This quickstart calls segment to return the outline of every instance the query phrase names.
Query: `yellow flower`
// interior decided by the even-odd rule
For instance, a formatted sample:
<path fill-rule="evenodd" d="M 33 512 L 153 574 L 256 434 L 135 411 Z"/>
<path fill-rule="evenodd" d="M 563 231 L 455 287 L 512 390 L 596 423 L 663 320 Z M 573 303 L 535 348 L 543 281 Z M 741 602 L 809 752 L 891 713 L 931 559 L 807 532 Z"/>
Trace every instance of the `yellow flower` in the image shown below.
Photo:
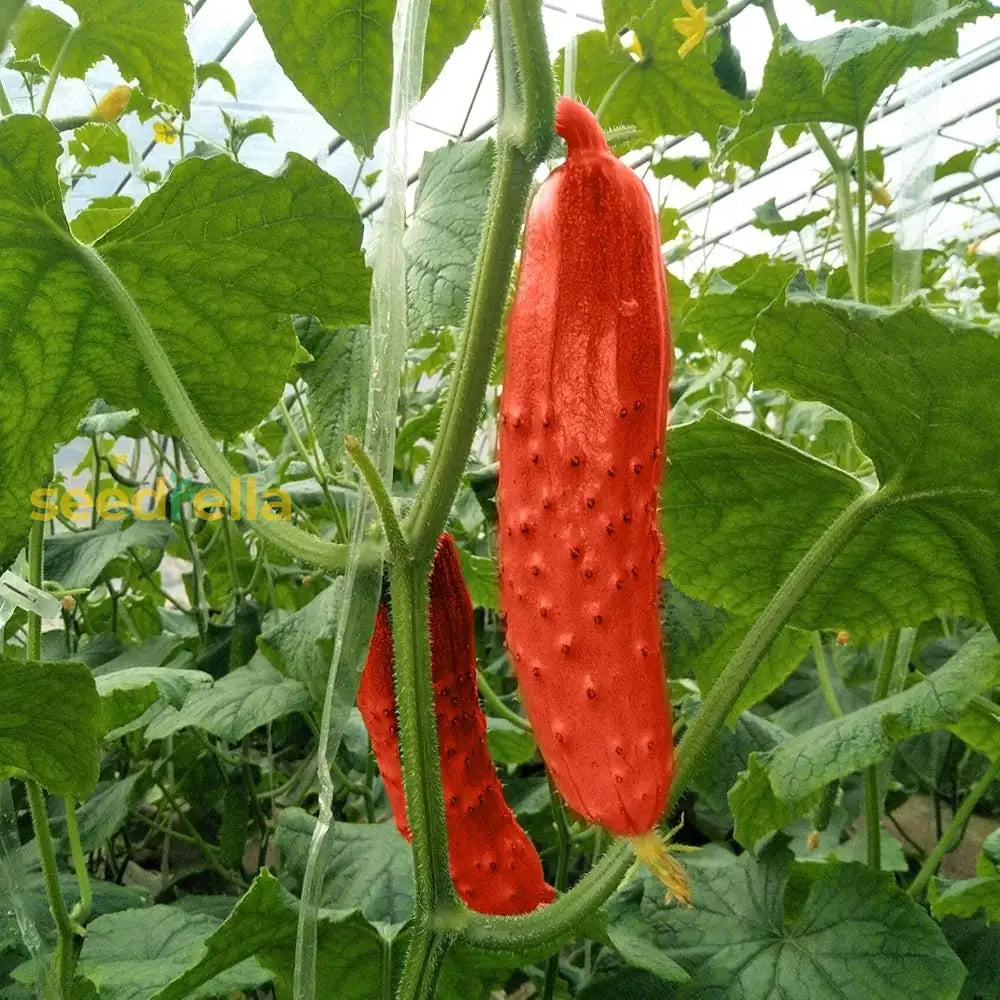
<path fill-rule="evenodd" d="M 673 18 L 673 27 L 686 39 L 678 50 L 679 57 L 684 58 L 701 43 L 705 36 L 709 26 L 709 20 L 706 7 L 698 7 L 690 0 L 682 0 L 682 5 L 689 17 Z"/>
<path fill-rule="evenodd" d="M 871 188 L 872 200 L 881 207 L 888 208 L 892 205 L 893 199 L 890 193 L 886 187 L 878 183 L 874 183 Z"/>
<path fill-rule="evenodd" d="M 109 90 L 96 105 L 91 113 L 92 120 L 108 123 L 116 121 L 125 110 L 129 102 L 132 92 L 130 87 L 126 85 L 117 85 Z"/>
<path fill-rule="evenodd" d="M 154 140 L 159 143 L 172 144 L 177 140 L 177 131 L 172 124 L 165 122 L 155 122 L 153 126 Z"/>

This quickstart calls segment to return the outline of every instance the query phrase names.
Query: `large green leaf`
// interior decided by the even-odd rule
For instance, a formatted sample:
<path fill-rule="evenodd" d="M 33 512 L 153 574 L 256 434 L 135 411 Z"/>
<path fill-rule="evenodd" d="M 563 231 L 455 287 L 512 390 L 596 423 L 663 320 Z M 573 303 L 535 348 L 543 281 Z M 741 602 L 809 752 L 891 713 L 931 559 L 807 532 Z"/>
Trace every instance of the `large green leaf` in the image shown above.
<path fill-rule="evenodd" d="M 392 22 L 396 4 L 389 0 L 251 0 L 257 17 L 282 69 L 311 104 L 342 135 L 369 157 L 373 154 L 376 141 L 389 122 L 392 63 Z M 437 77 L 454 48 L 463 42 L 484 11 L 482 3 L 467 0 L 432 0 L 428 23 L 423 72 L 424 91 Z"/>
<path fill-rule="evenodd" d="M 55 663 L 22 662 L 0 657 L 0 778 L 12 776 L 32 779 L 53 793 L 85 800 L 93 791 L 98 780 L 99 740 L 102 732 L 101 703 L 89 669 L 82 663 L 66 661 Z"/>
<path fill-rule="evenodd" d="M 256 728 L 296 711 L 304 711 L 312 707 L 312 700 L 305 686 L 296 680 L 282 675 L 260 656 L 245 666 L 236 669 L 209 687 L 193 687 L 180 709 L 167 708 L 146 728 L 145 737 L 150 741 L 163 738 L 186 727 L 200 728 L 230 743 L 237 743 Z"/>
<path fill-rule="evenodd" d="M 614 85 L 615 90 L 602 115 L 602 124 L 609 126 L 628 124 L 638 128 L 643 141 L 648 142 L 665 135 L 685 135 L 696 131 L 714 146 L 721 126 L 735 124 L 742 103 L 720 88 L 709 61 L 700 51 L 682 60 L 677 51 L 682 39 L 673 27 L 672 18 L 681 11 L 665 3 L 656 3 L 630 24 L 643 53 L 639 59 L 615 41 L 610 48 L 604 31 L 598 30 L 579 35 L 576 92 L 595 109 Z"/>
<path fill-rule="evenodd" d="M 267 413 L 282 390 L 297 348 L 289 313 L 308 313 L 335 324 L 367 319 L 369 280 L 360 250 L 361 226 L 354 202 L 340 184 L 308 160 L 292 154 L 280 175 L 270 178 L 224 157 L 190 158 L 176 165 L 165 184 L 95 245 L 150 322 L 210 430 L 221 437 L 247 429 Z M 0 124 L 0 328 L 9 331 L 0 343 L 0 565 L 11 558 L 27 525 L 29 494 L 49 468 L 53 444 L 71 437 L 80 418 L 97 395 L 122 409 L 137 408 L 151 424 L 167 431 L 172 423 L 105 288 L 97 286 L 85 249 L 70 235 L 63 212 L 56 164 L 61 148 L 58 133 L 39 116 L 9 116 Z"/>
<path fill-rule="evenodd" d="M 494 142 L 485 140 L 480 142 L 453 144 L 426 154 L 422 164 L 413 217 L 404 239 L 410 323 L 416 330 L 447 325 L 457 326 L 462 323 L 480 241 L 487 214 Z"/>
<path fill-rule="evenodd" d="M 110 562 L 136 547 L 160 550 L 166 548 L 173 534 L 171 525 L 165 521 L 133 521 L 129 523 L 106 523 L 89 530 L 45 536 L 45 577 L 58 582 L 66 589 L 84 588 L 93 585 Z"/>
<path fill-rule="evenodd" d="M 324 688 L 332 656 L 340 606 L 342 586 L 339 578 L 302 608 L 291 614 L 281 616 L 278 621 L 265 627 L 258 641 L 260 650 L 277 669 L 307 686 L 318 703 L 322 702 Z"/>
<path fill-rule="evenodd" d="M 1000 612 L 1000 411 L 981 402 L 1000 395 L 1000 342 L 984 330 L 952 322 L 915 304 L 895 311 L 795 294 L 766 308 L 756 323 L 755 382 L 784 389 L 796 398 L 826 403 L 852 420 L 859 447 L 871 458 L 881 483 L 890 485 L 887 505 L 845 546 L 794 612 L 789 623 L 806 629 L 845 628 L 861 640 L 900 626 L 916 625 L 940 609 L 998 623 Z M 846 474 L 750 429 L 711 416 L 671 431 L 671 461 L 666 508 L 672 578 L 686 593 L 738 615 L 757 615 L 828 524 L 867 488 Z"/>
<path fill-rule="evenodd" d="M 359 909 L 363 917 L 371 923 L 400 927 L 411 917 L 413 909 L 413 870 L 412 851 L 391 821 L 373 824 L 335 823 L 327 839 L 328 853 L 324 866 L 324 883 L 321 898 L 322 905 L 339 909 Z M 283 870 L 300 881 L 304 876 L 309 849 L 316 823 L 315 817 L 301 809 L 289 808 L 282 812 L 275 835 Z"/>
<path fill-rule="evenodd" d="M 298 903 L 265 869 L 257 877 L 226 920 L 205 939 L 199 951 L 189 951 L 187 966 L 178 968 L 171 982 L 161 981 L 162 989 L 151 996 L 153 1000 L 178 1000 L 190 996 L 218 995 L 222 990 L 211 991 L 205 984 L 215 985 L 218 975 L 231 976 L 255 955 L 278 982 L 278 996 L 289 996 L 298 916 Z M 366 1000 L 374 996 L 388 996 L 392 994 L 393 958 L 401 961 L 402 949 L 394 949 L 392 941 L 383 937 L 354 911 L 321 918 L 318 936 L 317 978 L 320 983 L 335 984 L 337 1000 Z"/>
<path fill-rule="evenodd" d="M 36 55 L 46 67 L 51 68 L 65 45 L 60 71 L 62 75 L 82 79 L 90 67 L 107 55 L 115 62 L 125 78 L 137 80 L 146 96 L 176 107 L 189 116 L 196 72 L 185 36 L 186 14 L 184 0 L 65 0 L 77 14 L 80 22 L 74 27 L 60 17 L 40 7 L 29 7 L 22 13 L 14 32 L 15 52 L 20 60 Z"/>
<path fill-rule="evenodd" d="M 663 950 L 691 974 L 691 983 L 677 988 L 677 996 L 701 1000 L 773 1000 L 777 997 L 846 1000 L 868 997 L 895 1000 L 934 996 L 935 1000 L 956 1000 L 966 971 L 948 946 L 939 928 L 921 907 L 896 886 L 890 873 L 877 873 L 860 864 L 807 864 L 793 862 L 789 850 L 776 842 L 756 861 L 749 852 L 734 860 L 714 850 L 686 862 L 694 903 L 692 909 L 664 906 L 662 886 L 651 875 L 631 884 L 609 903 L 611 926 L 621 914 L 640 913 L 651 944 Z"/>
<path fill-rule="evenodd" d="M 752 624 L 752 619 L 731 615 L 722 609 L 710 608 L 672 587 L 668 601 L 671 671 L 683 676 L 694 676 L 701 691 L 706 694 L 712 687 Z M 729 720 L 733 724 L 741 713 L 764 699 L 784 681 L 803 660 L 811 641 L 809 633 L 786 627 L 778 633 L 730 713 Z"/>
<path fill-rule="evenodd" d="M 736 838 L 746 846 L 803 812 L 814 794 L 834 780 L 886 760 L 900 740 L 939 729 L 956 720 L 978 693 L 1000 683 L 1000 647 L 990 631 L 983 630 L 937 671 L 909 689 L 811 729 L 784 742 L 765 755 L 751 755 L 751 766 L 733 787 L 729 797 L 736 824 Z"/>
<path fill-rule="evenodd" d="M 820 13 L 833 12 L 837 19 L 843 21 L 867 21 L 873 19 L 881 20 L 887 24 L 908 27 L 914 23 L 915 15 L 918 10 L 926 11 L 927 5 L 919 0 L 813 0 L 813 7 Z M 956 7 L 962 0 L 946 0 L 945 7 Z"/>
<path fill-rule="evenodd" d="M 750 111 L 741 116 L 738 128 L 725 145 L 728 153 L 762 133 L 769 134 L 775 126 L 798 123 L 833 122 L 853 126 L 864 123 L 882 93 L 910 67 L 920 67 L 957 54 L 957 27 L 993 11 L 987 0 L 972 0 L 928 18 L 913 27 L 854 25 L 813 41 L 800 41 L 785 27 L 776 39 L 765 68 L 763 83 Z M 758 167 L 767 154 L 767 145 L 760 145 L 750 160 Z"/>
<path fill-rule="evenodd" d="M 220 921 L 209 914 L 187 912 L 175 906 L 159 905 L 144 909 L 132 909 L 100 917 L 89 924 L 80 959 L 79 972 L 94 984 L 102 1000 L 148 1000 L 152 997 L 166 995 L 208 998 L 264 985 L 270 977 L 247 951 L 237 960 L 219 967 L 187 994 L 168 994 L 162 989 L 196 963 L 220 928 Z"/>
<path fill-rule="evenodd" d="M 990 923 L 1000 922 L 1000 877 L 994 876 L 953 881 L 937 878 L 931 880 L 928 893 L 934 917 L 940 920 L 946 916 L 971 917 L 982 911 L 984 918 Z"/>
<path fill-rule="evenodd" d="M 371 370 L 371 332 L 369 326 L 355 326 L 338 329 L 327 329 L 310 316 L 296 319 L 297 334 L 303 345 L 313 356 L 313 361 L 300 365 L 299 370 L 309 389 L 308 399 L 316 434 L 327 462 L 336 466 L 345 451 L 344 437 L 349 434 L 363 438 L 367 420 L 369 378 Z"/>

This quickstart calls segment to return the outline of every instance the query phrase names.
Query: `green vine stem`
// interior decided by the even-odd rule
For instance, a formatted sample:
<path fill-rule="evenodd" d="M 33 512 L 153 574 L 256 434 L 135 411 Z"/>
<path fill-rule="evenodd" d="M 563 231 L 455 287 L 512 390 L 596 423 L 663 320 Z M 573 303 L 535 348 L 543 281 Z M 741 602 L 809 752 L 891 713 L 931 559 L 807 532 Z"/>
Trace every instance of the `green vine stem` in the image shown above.
<path fill-rule="evenodd" d="M 55 986 L 57 999 L 69 998 L 73 976 L 75 928 L 68 911 L 59 881 L 58 869 L 44 796 L 41 786 L 35 780 L 27 780 L 25 784 L 36 845 L 41 865 L 48 904 L 56 927 L 58 938 L 55 959 Z M 32 521 L 28 543 L 28 582 L 38 589 L 43 585 L 43 570 L 44 521 Z M 26 661 L 38 663 L 41 659 L 41 618 L 32 612 L 28 617 Z"/>
<path fill-rule="evenodd" d="M 361 474 L 378 511 L 393 560 L 408 560 L 411 554 L 394 509 L 390 495 L 371 459 L 365 451 L 362 442 L 351 434 L 345 438 L 345 447 Z"/>
<path fill-rule="evenodd" d="M 908 890 L 910 897 L 919 898 L 946 855 L 956 844 L 975 807 L 990 787 L 1000 776 L 1000 758 L 991 763 L 984 774 L 973 786 L 954 815 L 932 852 L 926 859 Z"/>
<path fill-rule="evenodd" d="M 865 768 L 863 772 L 867 850 L 867 864 L 876 871 L 881 870 L 881 831 L 882 797 L 879 787 L 879 764 Z M 885 639 L 873 693 L 872 704 L 885 699 L 889 692 L 900 638 L 900 630 L 893 630 Z"/>
<path fill-rule="evenodd" d="M 858 240 L 855 232 L 854 205 L 850 189 L 850 167 L 840 156 L 830 139 L 820 125 L 810 121 L 807 126 L 817 145 L 828 161 L 834 177 L 839 222 L 843 251 L 847 264 L 848 273 L 854 298 L 862 302 L 863 289 L 859 282 L 859 268 L 864 268 L 864 261 L 858 257 Z M 762 0 L 761 5 L 773 36 L 776 40 L 780 34 L 780 25 L 773 4 L 773 0 Z"/>
<path fill-rule="evenodd" d="M 856 296 L 859 302 L 867 302 L 867 209 L 866 205 L 867 191 L 865 137 L 865 121 L 859 121 L 856 128 L 855 179 L 857 190 L 856 270 L 857 285 Z"/>
<path fill-rule="evenodd" d="M 844 714 L 832 682 L 828 660 L 826 656 L 821 632 L 814 631 L 812 635 L 812 647 L 818 678 L 820 690 L 833 717 L 838 718 Z"/>
<path fill-rule="evenodd" d="M 122 283 L 95 250 L 78 242 L 58 227 L 53 228 L 60 238 L 79 255 L 98 284 L 105 290 L 130 332 L 140 356 L 162 396 L 177 427 L 214 486 L 226 494 L 237 475 L 213 440 L 160 342 L 145 316 Z M 286 521 L 268 521 L 258 520 L 249 525 L 262 538 L 280 548 L 299 561 L 333 571 L 344 572 L 348 551 L 346 545 L 326 542 Z M 370 551 L 365 554 L 372 564 L 382 557 L 372 542 Z"/>
<path fill-rule="evenodd" d="M 407 818 L 412 834 L 415 889 L 415 927 L 404 968 L 403 981 L 408 985 L 399 992 L 400 999 L 433 996 L 433 992 L 418 992 L 436 981 L 433 966 L 425 968 L 443 946 L 429 918 L 438 908 L 454 906 L 456 899 L 450 876 L 447 834 L 440 769 L 433 684 L 431 679 L 428 625 L 428 595 L 429 563 L 405 556 L 392 562 L 389 572 L 393 617 L 393 646 L 400 747 Z"/>
<path fill-rule="evenodd" d="M 54 91 L 55 85 L 61 73 L 62 66 L 75 39 L 76 29 L 72 27 L 67 34 L 50 70 L 49 75 L 39 106 L 39 114 L 45 117 Z"/>
<path fill-rule="evenodd" d="M 477 684 L 479 692 L 487 706 L 493 711 L 495 715 L 506 720 L 524 732 L 532 732 L 530 723 L 507 706 L 492 688 L 488 680 L 481 671 L 477 671 Z"/>
<path fill-rule="evenodd" d="M 64 801 L 67 834 L 72 859 L 81 897 L 70 914 L 71 919 L 81 924 L 85 922 L 89 915 L 92 904 L 92 892 L 89 874 L 81 841 L 74 800 L 68 796 Z"/>
<path fill-rule="evenodd" d="M 449 514 L 473 442 L 505 314 L 510 281 L 524 213 L 535 169 L 542 161 L 553 139 L 554 87 L 548 59 L 540 3 L 499 0 L 494 6 L 495 46 L 502 99 L 498 121 L 497 151 L 487 220 L 472 281 L 461 341 L 434 451 L 404 527 L 415 557 L 427 557 L 432 553 Z"/>
<path fill-rule="evenodd" d="M 860 495 L 827 528 L 792 571 L 764 609 L 705 698 L 702 707 L 679 745 L 670 795 L 669 809 L 674 807 L 721 730 L 729 714 L 763 656 L 804 595 L 856 533 L 892 501 L 887 490 Z M 462 908 L 438 915 L 439 926 L 456 929 L 464 941 L 487 951 L 517 950 L 556 944 L 568 935 L 615 890 L 635 858 L 627 841 L 617 841 L 574 888 L 555 902 L 532 913 L 516 917 L 484 917 Z"/>

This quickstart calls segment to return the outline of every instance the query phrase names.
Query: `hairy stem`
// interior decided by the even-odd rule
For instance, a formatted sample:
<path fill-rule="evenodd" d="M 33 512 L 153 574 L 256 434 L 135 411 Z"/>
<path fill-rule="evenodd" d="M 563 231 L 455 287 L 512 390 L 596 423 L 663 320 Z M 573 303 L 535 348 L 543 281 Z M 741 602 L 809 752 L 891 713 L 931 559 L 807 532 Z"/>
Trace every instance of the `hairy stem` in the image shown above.
<path fill-rule="evenodd" d="M 882 798 L 879 786 L 879 765 L 873 765 L 863 770 L 867 851 L 867 864 L 877 872 L 881 867 L 881 830 Z M 873 692 L 873 703 L 883 700 L 889 692 L 900 635 L 899 630 L 895 630 L 886 637 Z"/>
<path fill-rule="evenodd" d="M 994 782 L 1000 777 L 1000 759 L 992 762 L 985 773 L 972 787 L 931 853 L 926 859 L 908 890 L 909 895 L 918 898 L 923 892 L 945 856 L 955 845 L 972 813 L 976 805 Z"/>
<path fill-rule="evenodd" d="M 55 232 L 80 256 L 98 285 L 105 291 L 129 330 L 141 358 L 160 392 L 177 427 L 214 486 L 227 496 L 237 476 L 211 436 L 149 322 L 123 284 L 94 249 L 79 243 L 58 227 Z M 249 525 L 265 540 L 282 549 L 297 560 L 333 571 L 344 572 L 347 559 L 346 545 L 326 542 L 286 521 L 257 519 Z M 379 557 L 376 550 L 366 554 L 374 561 Z"/>
<path fill-rule="evenodd" d="M 821 633 L 817 631 L 812 634 L 812 648 L 817 671 L 819 686 L 831 714 L 835 718 L 839 718 L 844 714 L 834 689 Z"/>
<path fill-rule="evenodd" d="M 430 569 L 428 562 L 405 558 L 393 562 L 389 573 L 393 619 L 394 662 L 400 746 L 407 817 L 412 834 L 415 883 L 415 906 L 418 916 L 431 913 L 439 904 L 453 902 L 455 898 L 449 871 L 447 835 L 440 770 L 433 683 L 431 679 L 428 622 L 428 584 Z"/>
<path fill-rule="evenodd" d="M 59 881 L 57 864 L 43 791 L 37 782 L 29 779 L 25 782 L 35 841 L 43 874 L 46 895 L 58 936 L 55 963 L 55 987 L 58 1000 L 70 997 L 74 960 L 74 927 L 69 915 Z M 43 578 L 44 521 L 32 521 L 28 544 L 28 582 L 35 587 L 41 587 Z M 28 616 L 28 628 L 26 654 L 27 661 L 38 663 L 41 658 L 41 618 L 31 612 Z"/>

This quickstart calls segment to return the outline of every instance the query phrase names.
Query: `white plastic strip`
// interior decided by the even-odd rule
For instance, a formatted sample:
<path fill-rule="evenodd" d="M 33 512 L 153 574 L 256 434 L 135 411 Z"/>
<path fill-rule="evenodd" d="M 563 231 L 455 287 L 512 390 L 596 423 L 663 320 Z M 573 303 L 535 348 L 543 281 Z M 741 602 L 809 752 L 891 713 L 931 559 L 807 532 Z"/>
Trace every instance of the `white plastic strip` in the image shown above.
<path fill-rule="evenodd" d="M 44 620 L 58 616 L 61 605 L 55 597 L 29 583 L 13 571 L 8 570 L 0 576 L 0 609 L 6 604 L 16 607 L 37 615 Z M 0 626 L 7 620 L 0 613 Z"/>
<path fill-rule="evenodd" d="M 922 259 L 931 204 L 937 139 L 943 116 L 942 94 L 943 74 L 924 71 L 907 94 L 903 111 L 904 137 L 899 153 L 892 160 L 894 168 L 901 171 L 898 186 L 893 195 L 896 224 L 894 238 L 892 282 L 892 301 L 894 305 L 903 304 L 920 290 L 921 284 Z M 913 24 L 947 9 L 945 0 L 919 0 L 914 6 Z"/>
<path fill-rule="evenodd" d="M 403 245 L 406 212 L 408 121 L 411 110 L 420 97 L 424 47 L 430 0 L 398 0 L 393 25 L 394 56 L 385 198 L 380 215 L 373 258 L 371 313 L 373 367 L 369 388 L 365 449 L 387 484 L 391 484 L 400 375 L 407 346 L 407 307 Z M 342 715 L 348 693 L 345 678 L 354 678 L 361 662 L 344 664 L 346 657 L 363 659 L 380 593 L 380 579 L 376 573 L 358 577 L 359 555 L 376 513 L 362 482 L 358 479 L 359 502 L 351 526 L 351 552 L 343 583 L 335 645 L 324 705 L 318 744 L 319 814 L 311 843 L 304 879 L 297 939 L 293 995 L 296 1000 L 316 1000 L 316 959 L 319 906 L 329 850 L 334 788 L 328 766 L 331 753 L 335 753 L 342 734 L 334 728 L 334 708 Z"/>

